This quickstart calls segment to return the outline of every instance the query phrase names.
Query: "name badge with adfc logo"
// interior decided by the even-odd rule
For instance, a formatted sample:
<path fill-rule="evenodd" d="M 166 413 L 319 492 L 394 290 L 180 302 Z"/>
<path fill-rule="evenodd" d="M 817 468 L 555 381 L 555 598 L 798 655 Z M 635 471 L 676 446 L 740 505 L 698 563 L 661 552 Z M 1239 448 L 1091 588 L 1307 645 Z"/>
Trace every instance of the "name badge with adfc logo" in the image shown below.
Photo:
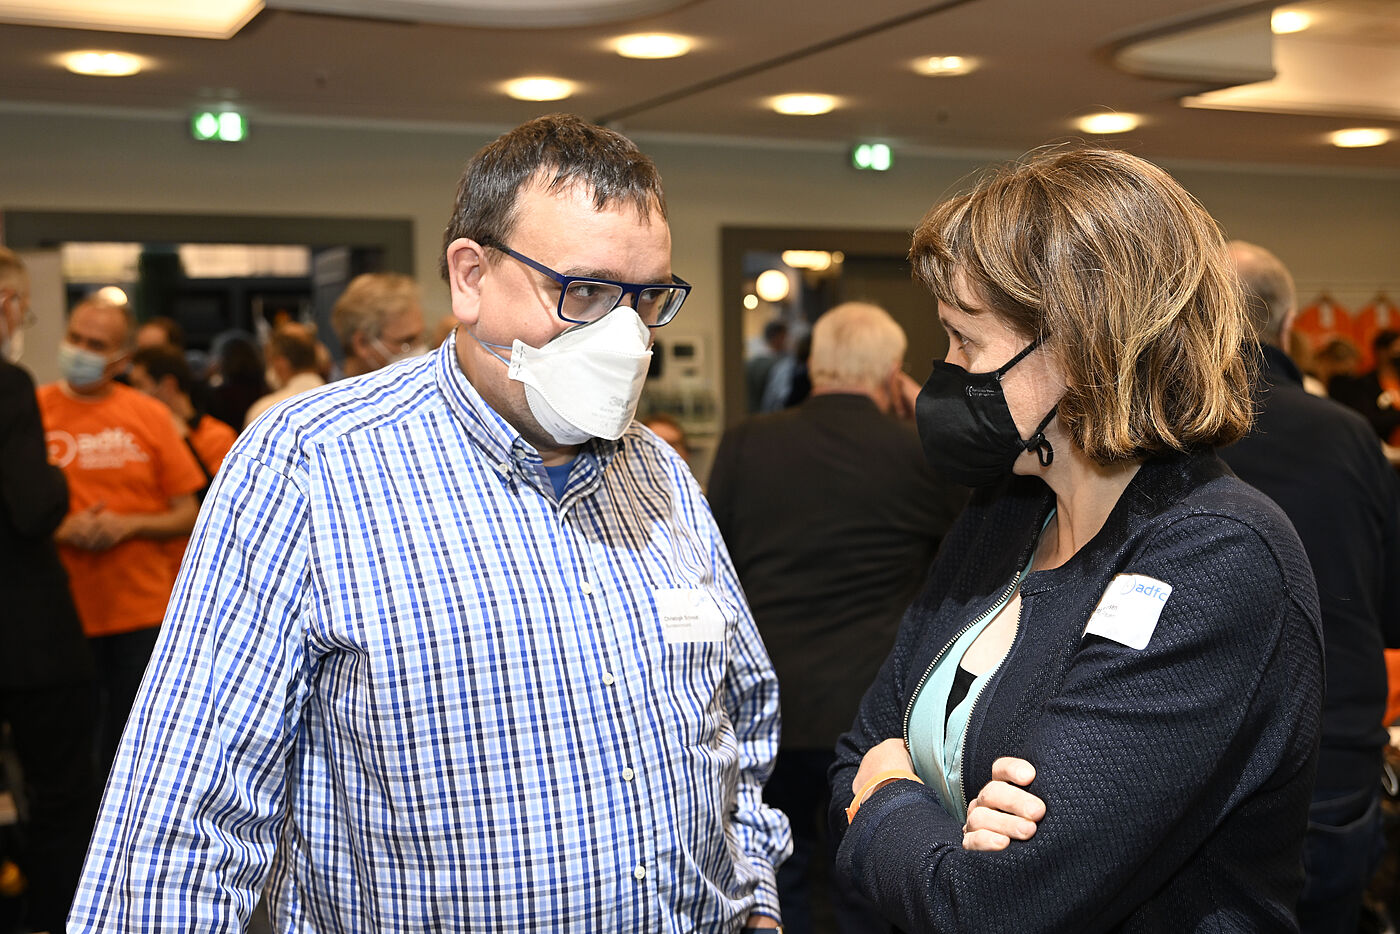
<path fill-rule="evenodd" d="M 1138 650 L 1145 648 L 1152 636 L 1166 602 L 1173 590 L 1171 585 L 1145 575 L 1133 574 L 1119 574 L 1113 578 L 1091 616 L 1085 630 L 1085 635 L 1095 634 Z"/>

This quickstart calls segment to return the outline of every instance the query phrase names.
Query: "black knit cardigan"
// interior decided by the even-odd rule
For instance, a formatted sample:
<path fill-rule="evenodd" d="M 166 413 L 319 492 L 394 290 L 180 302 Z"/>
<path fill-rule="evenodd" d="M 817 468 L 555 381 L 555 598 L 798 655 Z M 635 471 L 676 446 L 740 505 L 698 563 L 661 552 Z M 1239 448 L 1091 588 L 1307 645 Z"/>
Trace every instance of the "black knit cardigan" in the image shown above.
<path fill-rule="evenodd" d="M 969 799 L 988 781 L 995 757 L 1027 758 L 1039 770 L 1031 789 L 1048 808 L 1035 836 L 994 854 L 962 850 L 960 821 L 946 814 L 931 789 L 906 780 L 887 785 L 867 800 L 848 830 L 843 810 L 852 800 L 851 782 L 864 752 L 886 738 L 903 736 L 909 700 L 935 656 L 967 622 L 987 610 L 1026 560 L 1054 498 L 1040 479 L 1016 477 L 977 494 L 946 540 L 925 588 L 905 616 L 895 646 L 865 697 L 851 731 L 838 740 L 831 821 L 840 843 L 836 868 L 907 932 L 1290 931 L 1302 881 L 1301 850 L 1316 762 L 1323 673 L 1316 591 L 1306 554 L 1287 519 L 1269 499 L 1235 478 L 1213 452 L 1150 460 L 1137 473 L 1098 534 L 1062 567 L 1030 574 L 1023 584 L 1021 617 L 1011 651 L 977 700 L 968 727 L 962 772 Z M 1152 637 L 1142 651 L 1083 631 L 1112 578 L 1121 573 L 1143 574 L 1173 586 Z"/>

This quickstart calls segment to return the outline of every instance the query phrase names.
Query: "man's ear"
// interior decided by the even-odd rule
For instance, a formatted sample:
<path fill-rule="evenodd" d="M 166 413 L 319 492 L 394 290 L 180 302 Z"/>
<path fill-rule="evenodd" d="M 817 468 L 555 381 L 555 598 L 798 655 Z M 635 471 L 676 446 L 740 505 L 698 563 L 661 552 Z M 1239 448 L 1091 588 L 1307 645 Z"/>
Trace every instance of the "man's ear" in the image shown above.
<path fill-rule="evenodd" d="M 369 353 L 371 349 L 371 342 L 364 332 L 360 331 L 354 331 L 350 337 L 350 352 L 359 360 L 367 362 L 371 360 Z"/>
<path fill-rule="evenodd" d="M 475 326 L 479 317 L 481 298 L 481 281 L 487 270 L 487 260 L 484 246 L 468 238 L 458 238 L 448 245 L 445 252 L 452 311 L 455 318 L 464 325 Z"/>

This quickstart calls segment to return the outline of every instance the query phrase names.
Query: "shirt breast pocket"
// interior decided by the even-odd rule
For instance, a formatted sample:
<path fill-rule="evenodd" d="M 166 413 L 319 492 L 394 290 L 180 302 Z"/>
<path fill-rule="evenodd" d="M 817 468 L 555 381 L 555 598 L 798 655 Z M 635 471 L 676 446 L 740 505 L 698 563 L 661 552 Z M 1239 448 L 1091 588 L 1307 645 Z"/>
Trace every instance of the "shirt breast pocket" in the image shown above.
<path fill-rule="evenodd" d="M 730 636 L 737 621 L 737 609 L 709 589 L 674 588 L 656 591 L 656 611 L 662 637 L 658 653 L 669 695 L 687 744 L 714 744 L 727 723 L 724 705 L 724 692 L 729 661 Z"/>

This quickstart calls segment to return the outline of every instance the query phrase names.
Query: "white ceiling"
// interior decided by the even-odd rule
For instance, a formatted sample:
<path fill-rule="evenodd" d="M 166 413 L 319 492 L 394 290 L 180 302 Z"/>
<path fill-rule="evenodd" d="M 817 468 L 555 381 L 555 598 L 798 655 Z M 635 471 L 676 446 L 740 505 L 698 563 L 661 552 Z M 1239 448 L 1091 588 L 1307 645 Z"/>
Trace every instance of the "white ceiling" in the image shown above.
<path fill-rule="evenodd" d="M 386 0 L 406 21 L 265 8 L 229 40 L 199 39 L 23 25 L 0 26 L 0 120 L 44 109 L 133 108 L 183 119 L 200 106 L 231 101 L 247 110 L 255 133 L 259 121 L 380 121 L 502 128 L 551 110 L 570 110 L 638 135 L 695 135 L 846 144 L 861 138 L 882 138 L 900 149 L 1017 153 L 1052 140 L 1079 136 L 1072 118 L 1101 109 L 1140 113 L 1146 119 L 1141 129 L 1111 141 L 1149 158 L 1400 171 L 1400 139 L 1374 149 L 1340 150 L 1326 144 L 1328 131 L 1358 125 L 1400 128 L 1400 22 L 1400 0 L 1315 0 L 1297 5 L 1322 13 L 1317 32 L 1278 39 L 1272 62 L 1291 60 L 1283 42 L 1306 56 L 1306 43 L 1325 43 L 1328 56 L 1339 56 L 1330 93 L 1362 102 L 1351 109 L 1288 89 L 1308 103 L 1307 114 L 1184 108 L 1179 101 L 1246 78 L 1268 77 L 1267 2 L 1202 0 L 608 0 L 629 19 L 600 25 L 556 25 L 575 0 L 477 0 L 475 5 L 529 11 L 532 28 L 498 28 L 419 22 L 449 0 Z M 1203 29 L 1194 53 L 1199 67 L 1156 78 L 1119 67 L 1140 41 L 1169 39 L 1191 29 Z M 55 54 L 85 48 L 118 49 L 147 56 L 154 66 L 133 78 L 95 78 L 70 75 L 52 63 Z M 609 38 L 635 31 L 677 31 L 698 41 L 692 55 L 665 61 L 623 60 L 607 48 Z M 580 81 L 577 96 L 551 105 L 516 102 L 499 93 L 500 82 L 533 73 Z M 784 117 L 765 109 L 766 97 L 800 90 L 841 96 L 844 106 L 822 117 Z M 913 73 L 912 61 L 935 54 L 975 55 L 983 66 L 970 76 L 934 79 Z M 288 5 L 367 9 L 365 0 L 283 0 Z M 1236 53 L 1252 63 L 1236 74 L 1227 68 Z M 1220 44 L 1222 30 L 1240 41 Z"/>

